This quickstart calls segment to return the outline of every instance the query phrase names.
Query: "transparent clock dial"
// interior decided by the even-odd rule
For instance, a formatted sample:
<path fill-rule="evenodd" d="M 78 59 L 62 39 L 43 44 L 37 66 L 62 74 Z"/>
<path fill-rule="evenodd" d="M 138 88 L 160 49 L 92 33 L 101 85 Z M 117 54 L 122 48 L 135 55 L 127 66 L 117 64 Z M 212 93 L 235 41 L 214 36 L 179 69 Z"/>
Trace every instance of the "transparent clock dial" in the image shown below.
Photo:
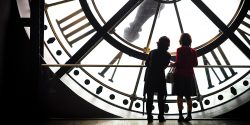
<path fill-rule="evenodd" d="M 170 52 L 175 52 L 177 47 L 179 47 L 179 42 L 178 42 L 181 31 L 180 26 L 182 26 L 183 31 L 191 34 L 193 39 L 192 47 L 197 47 L 198 50 L 202 45 L 204 45 L 208 42 L 218 34 L 220 30 L 214 24 L 191 0 L 179 0 L 176 4 L 177 9 L 172 1 L 172 3 L 161 3 L 159 12 L 158 13 L 158 17 L 156 20 L 152 35 L 152 39 L 150 39 L 150 48 L 152 49 L 156 48 L 156 43 L 159 37 L 165 35 L 169 37 L 171 41 L 171 45 L 169 49 Z M 144 48 L 149 40 L 150 31 L 151 31 L 158 4 L 155 0 L 144 0 L 131 14 L 124 19 L 121 24 L 115 28 L 115 33 L 119 34 L 116 38 L 122 41 L 126 40 L 125 44 L 127 42 L 140 48 Z M 89 4 L 91 8 L 92 12 L 96 12 L 95 15 L 97 19 L 99 19 L 100 24 L 104 24 L 128 1 L 120 0 L 88 0 Z M 230 25 L 230 21 L 233 20 L 241 1 L 239 0 L 222 0 L 218 1 L 214 0 L 203 0 L 204 3 L 226 24 Z M 178 21 L 177 15 L 177 10 L 180 17 Z M 220 6 L 226 3 L 226 6 L 222 7 Z"/>
<path fill-rule="evenodd" d="M 99 39 L 95 41 L 100 31 L 90 24 L 90 20 L 85 14 L 92 13 L 100 25 L 104 27 L 113 17 L 129 0 L 89 0 L 85 1 L 67 0 L 63 1 L 59 0 L 45 0 L 45 24 L 46 28 L 44 31 L 44 59 L 47 64 L 73 64 L 96 65 L 89 67 L 82 66 L 72 67 L 62 71 L 63 67 L 49 67 L 61 80 L 66 85 L 79 96 L 99 108 L 116 115 L 126 118 L 146 118 L 142 115 L 143 107 L 142 97 L 144 83 L 143 79 L 145 70 L 144 61 L 121 51 L 119 47 L 115 47 L 111 45 L 109 39 Z M 205 117 L 213 117 L 231 110 L 248 101 L 249 77 L 249 68 L 229 67 L 196 67 L 195 72 L 199 97 L 193 97 L 193 109 L 194 117 L 204 118 Z M 134 21 L 141 6 L 145 6 L 143 2 L 155 2 L 145 0 L 129 14 L 115 27 L 104 35 L 109 35 L 123 45 L 137 51 L 145 52 L 143 48 L 148 46 L 151 50 L 155 48 L 155 43 L 160 36 L 167 35 L 171 40 L 170 52 L 174 52 L 179 45 L 178 40 L 181 33 L 181 28 L 176 15 L 176 11 L 173 3 L 165 4 L 161 4 L 160 11 L 153 30 L 152 29 L 155 8 L 151 9 L 154 13 L 141 25 Z M 188 32 L 192 35 L 194 43 L 191 45 L 199 49 L 203 46 L 208 46 L 220 32 L 219 28 L 190 0 L 177 0 L 177 4 L 184 32 Z M 212 66 L 224 65 L 229 66 L 236 65 L 243 66 L 249 63 L 249 56 L 243 53 L 230 39 L 221 42 L 222 44 L 214 49 L 208 50 L 206 54 L 198 56 L 199 65 Z M 243 1 L 237 0 L 224 0 L 220 1 L 202 0 L 224 23 L 229 25 L 237 16 L 237 12 L 240 6 Z M 249 26 L 250 22 L 249 11 L 243 21 L 246 22 L 241 24 L 238 29 L 232 32 L 249 48 Z M 171 84 L 167 84 L 167 89 L 168 93 L 165 116 L 169 118 L 178 118 L 178 110 L 176 106 L 176 96 L 171 96 Z M 138 32 L 126 32 L 131 23 Z M 91 12 L 85 12 L 81 2 L 90 7 Z M 153 113 L 158 114 L 157 103 L 155 99 Z M 133 41 L 129 33 L 140 33 Z M 88 48 L 90 41 L 96 43 Z M 129 65 L 132 67 L 117 67 L 115 66 Z M 98 66 L 108 64 L 113 66 Z M 152 39 L 148 38 L 152 32 Z M 228 3 L 225 8 L 223 3 Z M 184 114 L 187 108 L 184 106 Z M 239 100 L 244 100 L 237 103 L 235 103 Z M 222 5 L 223 11 L 220 10 Z"/>

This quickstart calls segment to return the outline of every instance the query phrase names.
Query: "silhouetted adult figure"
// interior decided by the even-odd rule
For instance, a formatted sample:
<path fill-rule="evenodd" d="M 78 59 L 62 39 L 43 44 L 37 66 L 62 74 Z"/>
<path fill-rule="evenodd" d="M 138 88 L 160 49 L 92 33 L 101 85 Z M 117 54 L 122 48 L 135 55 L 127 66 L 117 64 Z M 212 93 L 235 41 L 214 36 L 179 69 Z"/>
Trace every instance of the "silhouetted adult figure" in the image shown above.
<path fill-rule="evenodd" d="M 153 122 L 152 107 L 153 109 L 153 100 L 154 94 L 158 93 L 157 94 L 158 104 L 159 111 L 159 115 L 158 116 L 159 122 L 163 122 L 165 121 L 164 114 L 164 101 L 166 97 L 167 93 L 166 89 L 165 70 L 169 64 L 171 56 L 169 52 L 167 52 L 168 48 L 169 48 L 170 42 L 169 38 L 165 36 L 162 36 L 157 43 L 157 49 L 152 50 L 149 54 L 145 64 L 147 67 L 145 77 L 144 94 L 143 92 L 144 97 L 147 96 L 146 103 L 146 108 L 148 124 Z"/>
<path fill-rule="evenodd" d="M 172 93 L 173 95 L 177 95 L 177 104 L 179 112 L 179 117 L 178 122 L 185 121 L 187 122 L 191 120 L 192 118 L 191 114 L 192 110 L 192 103 L 191 96 L 196 96 L 196 89 L 194 81 L 194 72 L 193 67 L 198 65 L 197 57 L 197 53 L 196 50 L 191 48 L 191 44 L 192 40 L 190 35 L 187 33 L 183 33 L 180 38 L 179 40 L 181 47 L 178 48 L 176 54 L 176 62 L 170 65 L 172 65 L 176 67 L 175 71 L 173 88 Z M 183 108 L 183 96 L 185 96 L 187 103 L 187 117 L 184 119 L 182 112 Z"/>

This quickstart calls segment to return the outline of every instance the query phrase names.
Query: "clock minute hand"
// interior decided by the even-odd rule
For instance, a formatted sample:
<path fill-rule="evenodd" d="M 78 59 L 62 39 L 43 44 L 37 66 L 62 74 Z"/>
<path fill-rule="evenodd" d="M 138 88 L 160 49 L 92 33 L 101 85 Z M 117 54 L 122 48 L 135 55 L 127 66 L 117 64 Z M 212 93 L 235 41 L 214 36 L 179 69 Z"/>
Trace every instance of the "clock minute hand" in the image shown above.
<path fill-rule="evenodd" d="M 182 24 L 180 17 L 180 16 L 177 5 L 177 0 L 174 0 L 174 5 L 177 17 L 178 21 L 180 27 L 181 33 L 185 33 L 184 32 Z"/>
<path fill-rule="evenodd" d="M 86 57 L 88 53 L 90 53 L 102 40 L 106 33 L 110 31 L 114 28 L 130 13 L 142 0 L 129 0 L 111 19 L 102 27 L 98 28 L 96 33 L 72 56 L 65 64 L 72 64 L 79 63 L 79 61 Z M 61 77 L 71 69 L 73 67 L 62 67 L 56 72 L 56 76 Z M 85 0 L 80 0 L 80 3 L 83 5 L 87 5 L 87 1 Z"/>
<path fill-rule="evenodd" d="M 155 26 L 160 9 L 161 5 L 161 4 L 159 1 L 158 3 L 155 14 L 153 22 L 149 36 L 148 41 L 146 47 L 147 48 L 149 48 L 149 46 L 151 42 L 152 37 Z"/>

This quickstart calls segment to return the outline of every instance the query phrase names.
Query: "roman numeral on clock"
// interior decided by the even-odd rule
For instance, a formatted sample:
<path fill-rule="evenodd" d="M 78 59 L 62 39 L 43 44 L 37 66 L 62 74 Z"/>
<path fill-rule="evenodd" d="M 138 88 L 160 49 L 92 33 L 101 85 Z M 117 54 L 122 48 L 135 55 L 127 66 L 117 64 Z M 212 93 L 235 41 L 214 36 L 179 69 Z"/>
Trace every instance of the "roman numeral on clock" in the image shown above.
<path fill-rule="evenodd" d="M 219 70 L 216 71 L 212 66 L 210 71 L 208 67 L 207 68 L 206 66 L 205 71 L 207 77 L 208 85 L 208 89 L 212 88 L 215 86 L 212 83 L 211 75 L 214 74 L 218 81 L 219 81 L 219 85 L 220 84 L 224 82 L 232 77 L 237 74 L 233 69 L 232 67 L 226 68 L 228 69 L 230 73 L 227 73 L 224 67 L 220 67 Z M 227 65 L 230 65 L 230 63 L 225 55 L 225 54 L 221 48 L 221 47 L 216 48 L 218 49 L 219 53 L 217 55 L 214 50 L 212 51 L 211 52 L 212 57 L 216 63 L 215 65 L 222 65 L 222 61 L 223 62 Z M 204 54 L 202 57 L 204 64 L 205 65 L 211 65 L 210 60 L 209 62 L 207 58 Z M 219 73 L 221 73 L 223 77 L 223 79 L 219 77 Z M 218 56 L 220 55 L 221 56 L 223 60 L 219 60 Z M 213 72 L 210 72 L 211 71 Z"/>
<path fill-rule="evenodd" d="M 127 17 L 129 13 L 137 7 L 142 1 L 140 0 L 129 0 L 121 9 L 102 26 L 100 26 L 94 18 L 93 14 L 89 13 L 89 17 L 87 18 L 92 18 L 96 24 L 97 28 L 99 27 L 98 31 L 72 56 L 66 63 L 67 64 L 79 63 L 81 59 L 82 61 L 95 47 L 103 40 L 104 36 L 106 36 L 110 37 L 110 35 L 106 33 L 112 30 L 118 25 L 120 24 L 123 19 Z M 56 76 L 61 77 L 71 69 L 71 67 L 62 67 L 56 72 Z M 80 2 L 82 6 L 82 9 L 85 9 L 86 15 L 88 15 L 87 12 L 90 12 L 90 9 L 86 0 L 81 0 Z"/>
<path fill-rule="evenodd" d="M 242 26 L 246 27 L 244 29 L 242 28 L 238 28 L 237 30 L 240 36 L 245 40 L 249 47 L 250 45 L 250 38 L 249 40 L 250 36 L 250 14 L 248 14 L 247 13 L 246 18 L 248 21 L 247 23 L 247 21 L 243 21 L 241 24 L 241 26 Z"/>
<path fill-rule="evenodd" d="M 117 61 L 117 65 L 118 65 L 121 59 L 123 53 L 121 52 L 119 52 L 110 62 L 109 64 L 113 64 L 112 65 L 116 63 Z M 106 67 L 99 73 L 97 73 L 103 77 L 106 77 L 104 76 L 106 72 L 110 69 L 110 67 Z M 109 80 L 109 81 L 113 82 L 113 78 L 116 72 L 117 68 L 116 66 L 112 74 L 112 76 Z"/>
<path fill-rule="evenodd" d="M 56 20 L 59 27 L 63 35 L 70 46 L 72 47 L 73 44 L 77 42 L 91 34 L 95 32 L 95 30 L 91 26 L 89 22 L 81 9 L 75 11 L 70 14 L 59 20 Z M 67 22 L 71 22 L 65 25 L 62 25 L 66 23 Z M 74 29 L 74 25 L 75 27 L 77 24 L 77 28 Z M 74 30 L 69 30 L 72 29 Z"/>
<path fill-rule="evenodd" d="M 241 52 L 245 54 L 245 56 L 249 58 L 250 60 L 250 50 L 248 46 L 246 46 L 246 45 L 239 37 L 235 35 L 233 31 L 220 20 L 217 16 L 217 15 L 212 12 L 202 1 L 198 0 L 190 0 L 209 18 L 221 31 L 222 31 L 224 35 L 228 37 L 239 49 L 240 51 L 241 49 Z M 247 6 L 249 4 L 243 4 L 247 7 L 244 8 L 248 7 L 250 6 Z M 249 15 L 247 15 L 247 18 L 249 18 Z M 241 10 L 244 11 L 246 10 Z M 247 24 L 249 24 L 248 22 Z"/>

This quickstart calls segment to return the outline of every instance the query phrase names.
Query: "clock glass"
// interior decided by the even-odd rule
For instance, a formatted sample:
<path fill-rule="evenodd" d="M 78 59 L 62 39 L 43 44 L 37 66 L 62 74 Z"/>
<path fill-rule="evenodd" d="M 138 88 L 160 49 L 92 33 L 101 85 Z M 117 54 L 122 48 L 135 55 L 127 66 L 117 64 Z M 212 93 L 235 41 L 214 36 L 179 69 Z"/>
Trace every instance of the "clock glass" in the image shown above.
<path fill-rule="evenodd" d="M 195 68 L 198 96 L 193 98 L 193 109 L 194 117 L 200 118 L 209 117 L 214 117 L 231 110 L 249 101 L 249 79 L 250 81 L 249 68 L 244 65 L 249 64 L 249 59 L 250 27 L 250 13 L 247 9 L 246 0 L 204 0 L 200 1 L 192 0 L 45 0 L 44 19 L 44 60 L 49 67 L 62 82 L 83 99 L 104 110 L 111 113 L 124 118 L 146 118 L 142 115 L 143 107 L 143 89 L 144 83 L 143 79 L 145 70 L 144 61 L 149 51 L 156 48 L 156 43 L 159 38 L 164 35 L 169 37 L 171 41 L 169 51 L 174 58 L 176 49 L 180 46 L 178 40 L 182 32 L 187 32 L 191 34 L 193 40 L 192 47 L 198 51 L 199 55 L 198 61 L 200 66 Z M 165 116 L 169 118 L 178 118 L 178 110 L 176 104 L 176 96 L 171 95 L 171 84 L 166 83 L 168 95 L 165 107 Z M 158 114 L 157 103 L 155 100 L 153 113 Z M 60 64 L 56 66 L 52 66 L 49 64 Z M 61 65 L 66 63 L 69 66 Z M 184 111 L 188 107 L 184 107 Z"/>

